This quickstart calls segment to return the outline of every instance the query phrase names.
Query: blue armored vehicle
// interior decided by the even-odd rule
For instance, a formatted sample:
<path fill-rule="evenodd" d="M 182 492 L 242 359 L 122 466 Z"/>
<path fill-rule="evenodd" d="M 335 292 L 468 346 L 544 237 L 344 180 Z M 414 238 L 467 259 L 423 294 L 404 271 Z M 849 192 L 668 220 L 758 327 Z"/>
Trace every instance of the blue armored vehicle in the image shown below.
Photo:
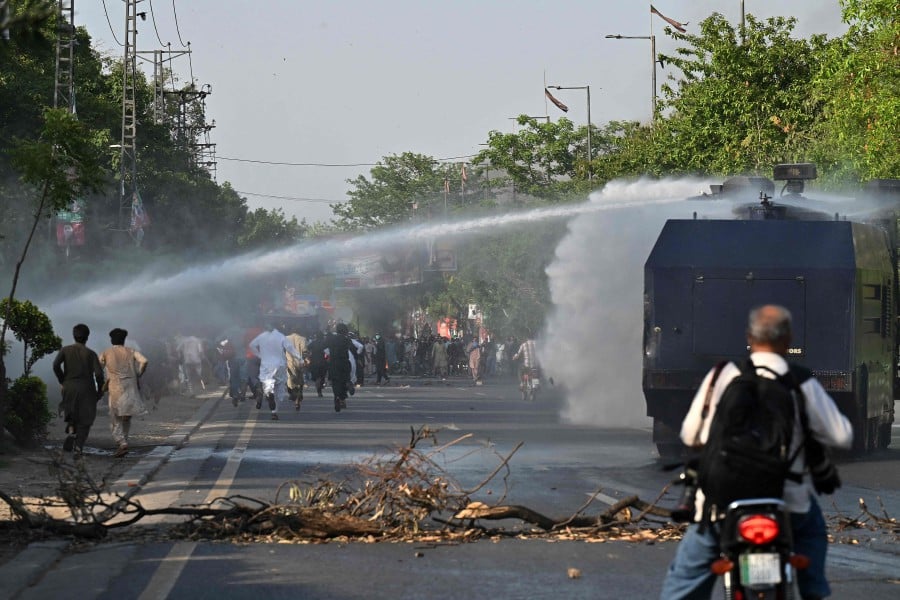
<path fill-rule="evenodd" d="M 738 360 L 747 354 L 745 327 L 750 308 L 772 303 L 787 307 L 794 317 L 793 343 L 789 358 L 811 369 L 853 424 L 855 454 L 889 446 L 898 387 L 897 232 L 895 209 L 900 202 L 898 180 L 878 180 L 867 187 L 866 221 L 854 222 L 827 210 L 830 204 L 802 197 L 804 181 L 817 176 L 814 164 L 777 165 L 774 179 L 786 182 L 778 201 L 773 203 L 774 183 L 766 178 L 740 177 L 730 179 L 702 198 L 712 203 L 730 202 L 734 204 L 735 219 L 705 219 L 695 213 L 695 219 L 667 221 L 645 264 L 643 386 L 648 416 L 653 418 L 653 438 L 662 458 L 676 458 L 684 451 L 679 438 L 680 425 L 705 373 L 719 360 Z"/>

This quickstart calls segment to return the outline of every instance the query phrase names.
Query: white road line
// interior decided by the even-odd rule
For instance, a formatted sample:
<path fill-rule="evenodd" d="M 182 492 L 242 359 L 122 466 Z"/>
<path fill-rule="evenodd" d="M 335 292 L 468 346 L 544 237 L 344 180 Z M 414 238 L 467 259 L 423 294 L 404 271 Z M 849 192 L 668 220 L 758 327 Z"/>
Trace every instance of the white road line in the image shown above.
<path fill-rule="evenodd" d="M 144 591 L 139 595 L 139 600 L 164 600 L 169 594 L 197 545 L 195 542 L 177 542 L 172 549 L 162 561 Z"/>
<path fill-rule="evenodd" d="M 168 597 L 196 547 L 196 542 L 177 542 L 160 564 L 147 586 L 141 594 L 138 600 L 163 600 Z M 257 421 L 255 414 L 251 411 L 236 443 L 229 456 L 215 484 L 206 497 L 203 503 L 211 503 L 215 499 L 225 497 L 228 491 L 234 482 L 235 475 L 244 456 Z"/>

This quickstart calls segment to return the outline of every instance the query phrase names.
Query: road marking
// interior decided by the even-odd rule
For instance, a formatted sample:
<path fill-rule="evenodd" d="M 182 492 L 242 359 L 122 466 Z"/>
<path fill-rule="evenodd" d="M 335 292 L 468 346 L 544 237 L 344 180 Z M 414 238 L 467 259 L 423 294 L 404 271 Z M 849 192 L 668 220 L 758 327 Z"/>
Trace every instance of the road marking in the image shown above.
<path fill-rule="evenodd" d="M 162 561 L 145 589 L 139 597 L 139 600 L 163 600 L 168 597 L 171 592 L 197 545 L 193 542 L 177 542 Z M 210 503 L 217 499 L 225 496 L 233 483 L 239 466 L 244 456 L 257 421 L 253 413 L 251 412 L 216 482 L 204 500 L 204 504 Z"/>
<path fill-rule="evenodd" d="M 175 584 L 197 545 L 195 542 L 177 542 L 162 561 L 144 591 L 139 595 L 139 600 L 163 600 L 168 597 Z"/>
<path fill-rule="evenodd" d="M 249 418 L 246 423 L 220 474 L 213 488 L 209 493 L 203 503 L 209 503 L 216 499 L 225 496 L 233 483 L 239 466 L 244 456 L 257 421 L 255 418 Z"/>
<path fill-rule="evenodd" d="M 591 493 L 586 493 L 587 496 L 592 497 L 602 502 L 611 506 L 620 500 L 602 493 L 593 492 Z"/>

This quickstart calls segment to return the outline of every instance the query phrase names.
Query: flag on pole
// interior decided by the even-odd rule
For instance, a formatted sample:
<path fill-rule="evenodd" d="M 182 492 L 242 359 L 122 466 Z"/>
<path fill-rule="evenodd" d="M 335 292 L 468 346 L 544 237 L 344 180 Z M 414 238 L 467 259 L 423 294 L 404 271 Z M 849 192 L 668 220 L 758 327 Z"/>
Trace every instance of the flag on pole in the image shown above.
<path fill-rule="evenodd" d="M 568 112 L 569 109 L 568 106 L 563 103 L 552 95 L 545 86 L 545 94 L 548 99 L 558 108 L 564 112 Z"/>
<path fill-rule="evenodd" d="M 685 26 L 689 24 L 689 22 L 681 23 L 664 15 L 657 10 L 653 5 L 650 5 L 650 10 L 651 14 L 655 14 L 664 20 L 677 30 L 682 33 L 686 33 Z"/>
<path fill-rule="evenodd" d="M 467 183 L 468 179 L 466 167 L 466 163 L 462 163 L 461 170 L 461 180 L 463 184 Z"/>
<path fill-rule="evenodd" d="M 449 178 L 445 178 L 444 181 L 444 192 L 445 194 L 449 194 L 450 190 L 450 183 Z"/>

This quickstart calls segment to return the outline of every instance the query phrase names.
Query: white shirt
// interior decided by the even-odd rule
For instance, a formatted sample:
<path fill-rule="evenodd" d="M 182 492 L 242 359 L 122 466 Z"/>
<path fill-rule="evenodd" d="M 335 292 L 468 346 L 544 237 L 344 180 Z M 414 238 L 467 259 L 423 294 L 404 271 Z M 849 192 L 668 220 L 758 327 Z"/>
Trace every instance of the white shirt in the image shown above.
<path fill-rule="evenodd" d="M 261 333 L 249 343 L 249 347 L 252 353 L 261 359 L 261 367 L 271 367 L 286 366 L 286 359 L 285 352 L 289 353 L 299 360 L 303 358 L 289 339 L 276 329 L 272 329 Z"/>
<path fill-rule="evenodd" d="M 853 437 L 852 427 L 849 421 L 839 410 L 833 400 L 815 378 L 811 377 L 800 386 L 805 397 L 810 431 L 815 439 L 827 446 L 847 449 L 851 446 Z M 705 444 L 708 438 L 710 426 L 718 402 L 729 383 L 741 373 L 739 367 L 733 363 L 728 363 L 723 368 L 714 386 L 710 402 L 710 409 L 706 419 L 702 419 L 702 411 L 713 370 L 707 374 L 696 394 L 682 425 L 680 436 L 683 442 L 689 446 Z M 803 513 L 809 511 L 811 490 L 808 477 L 804 476 L 802 484 L 789 480 L 785 483 L 784 500 L 790 512 Z M 780 375 L 788 373 L 788 364 L 782 356 L 771 352 L 754 352 L 749 356 L 754 365 L 767 367 Z M 791 454 L 795 453 L 803 440 L 803 432 L 799 417 L 795 417 Z M 802 472 L 805 464 L 804 452 L 801 448 L 792 467 L 792 472 Z M 702 491 L 698 491 L 696 501 L 697 519 L 702 513 L 704 497 Z M 767 369 L 759 369 L 759 375 L 775 378 Z"/>
<path fill-rule="evenodd" d="M 177 342 L 176 349 L 181 355 L 184 363 L 191 364 L 201 364 L 203 355 L 203 342 L 198 338 L 194 336 L 181 337 Z"/>
<path fill-rule="evenodd" d="M 356 373 L 357 363 L 356 356 L 353 352 L 348 350 L 348 356 L 350 361 L 351 367 L 351 383 L 355 384 L 357 380 Z M 357 353 L 364 350 L 364 346 L 361 342 L 356 339 L 350 338 L 351 343 L 355 348 Z"/>

